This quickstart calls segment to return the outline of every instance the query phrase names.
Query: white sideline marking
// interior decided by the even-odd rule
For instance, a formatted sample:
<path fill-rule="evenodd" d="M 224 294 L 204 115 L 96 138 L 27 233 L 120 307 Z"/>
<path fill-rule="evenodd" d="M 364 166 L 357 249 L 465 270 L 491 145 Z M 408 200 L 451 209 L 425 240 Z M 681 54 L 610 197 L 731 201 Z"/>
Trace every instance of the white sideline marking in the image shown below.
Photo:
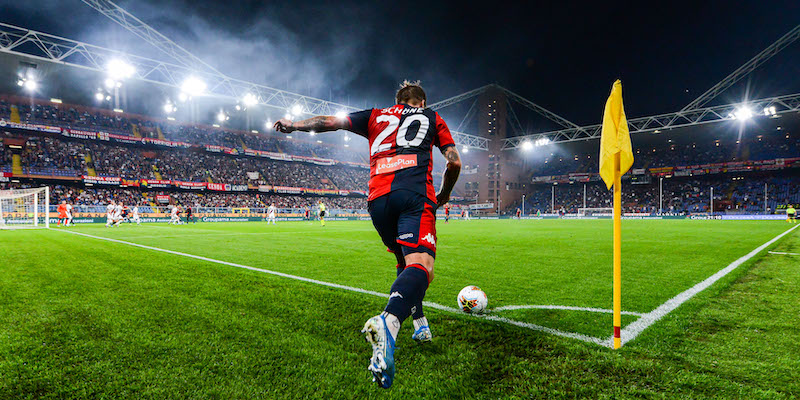
<path fill-rule="evenodd" d="M 492 311 L 521 310 L 519 309 L 535 309 L 558 310 L 580 311 L 602 313 L 613 313 L 613 310 L 587 307 L 564 306 L 556 305 L 510 305 L 508 306 L 503 306 L 492 309 Z M 641 317 L 645 315 L 644 313 L 633 312 L 629 311 L 622 311 L 621 315 L 629 315 Z"/>
<path fill-rule="evenodd" d="M 132 246 L 200 260 L 269 274 L 282 277 L 339 289 L 386 298 L 389 298 L 388 294 L 373 291 L 339 284 L 322 281 L 289 274 L 214 259 L 181 252 L 154 247 L 131 242 L 72 231 L 52 229 L 58 231 Z M 612 347 L 609 339 L 598 338 L 572 332 L 568 332 L 533 324 L 512 320 L 498 316 L 486 315 L 467 314 L 458 309 L 427 301 L 422 303 L 427 307 L 447 312 L 493 321 L 505 323 L 555 335 L 579 340 L 600 345 L 606 347 Z"/>
<path fill-rule="evenodd" d="M 780 252 L 769 251 L 768 253 L 770 254 L 781 255 L 785 255 L 800 256 L 800 254 L 798 253 Z"/>
<path fill-rule="evenodd" d="M 677 295 L 650 312 L 645 314 L 638 320 L 628 325 L 621 330 L 621 341 L 623 345 L 628 342 L 633 340 L 641 333 L 650 326 L 684 303 L 722 278 L 778 240 L 800 226 L 796 225 L 765 243 L 731 263 L 726 267 L 689 289 Z"/>

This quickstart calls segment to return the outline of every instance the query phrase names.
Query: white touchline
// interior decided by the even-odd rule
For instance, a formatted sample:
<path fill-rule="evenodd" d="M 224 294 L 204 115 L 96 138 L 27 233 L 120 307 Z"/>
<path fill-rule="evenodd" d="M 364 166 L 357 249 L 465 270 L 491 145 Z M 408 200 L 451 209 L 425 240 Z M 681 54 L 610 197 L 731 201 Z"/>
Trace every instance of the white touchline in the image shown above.
<path fill-rule="evenodd" d="M 781 255 L 785 255 L 800 256 L 800 253 L 781 252 L 779 252 L 769 251 L 768 253 L 770 254 Z"/>
<path fill-rule="evenodd" d="M 166 249 L 159 248 L 126 241 L 71 231 L 52 229 L 59 232 L 63 232 L 132 246 L 200 260 L 269 274 L 282 277 L 339 289 L 386 298 L 390 296 L 387 294 L 364 289 L 317 280 L 279 272 L 244 265 Z M 599 338 L 572 332 L 568 332 L 533 324 L 512 320 L 498 316 L 486 315 L 466 314 L 455 308 L 428 301 L 422 303 L 427 307 L 443 311 L 492 321 L 501 322 L 550 334 L 579 340 L 600 345 L 606 347 L 611 347 L 611 340 Z"/>
<path fill-rule="evenodd" d="M 690 299 L 694 296 L 707 288 L 720 279 L 725 276 L 750 259 L 781 238 L 800 226 L 796 225 L 782 233 L 731 263 L 726 267 L 689 289 L 677 295 L 650 312 L 645 314 L 638 320 L 628 325 L 621 330 L 621 340 L 623 345 L 628 342 L 633 340 L 647 328 Z"/>

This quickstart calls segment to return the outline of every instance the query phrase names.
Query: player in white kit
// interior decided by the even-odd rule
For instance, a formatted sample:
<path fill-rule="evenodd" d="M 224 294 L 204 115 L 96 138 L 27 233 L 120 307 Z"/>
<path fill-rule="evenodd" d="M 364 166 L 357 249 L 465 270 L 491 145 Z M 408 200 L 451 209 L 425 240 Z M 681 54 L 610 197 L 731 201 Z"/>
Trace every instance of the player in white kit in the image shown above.
<path fill-rule="evenodd" d="M 138 225 L 140 225 L 140 221 L 139 210 L 138 205 L 134 205 L 132 212 L 132 221 L 136 223 Z"/>
<path fill-rule="evenodd" d="M 109 203 L 107 206 L 107 220 L 106 227 L 108 227 L 112 226 L 113 222 L 113 216 L 115 209 L 115 202 L 111 199 Z"/>
<path fill-rule="evenodd" d="M 73 225 L 73 217 L 72 210 L 73 212 L 73 207 L 70 203 L 66 203 L 66 214 L 67 218 L 66 222 L 66 226 L 70 226 Z"/>
<path fill-rule="evenodd" d="M 123 204 L 124 203 L 120 202 L 115 206 L 113 217 L 114 225 L 112 226 L 118 227 L 122 221 L 122 216 Z"/>
<path fill-rule="evenodd" d="M 277 210 L 273 202 L 268 208 L 268 219 L 267 221 L 268 225 L 271 221 L 273 225 L 276 225 L 276 212 Z"/>
<path fill-rule="evenodd" d="M 171 208 L 171 218 L 169 222 L 169 224 L 181 224 L 182 220 L 181 222 L 179 215 L 179 210 L 178 206 L 174 205 Z"/>

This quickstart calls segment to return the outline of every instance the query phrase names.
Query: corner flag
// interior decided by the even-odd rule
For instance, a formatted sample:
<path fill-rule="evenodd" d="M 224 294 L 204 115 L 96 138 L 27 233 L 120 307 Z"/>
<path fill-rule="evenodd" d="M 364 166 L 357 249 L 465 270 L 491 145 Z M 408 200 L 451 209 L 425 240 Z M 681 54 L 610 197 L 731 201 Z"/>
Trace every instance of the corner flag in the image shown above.
<path fill-rule="evenodd" d="M 634 161 L 627 120 L 625 116 L 622 98 L 622 86 L 620 80 L 616 80 L 613 85 L 612 90 L 605 107 L 601 136 L 599 174 L 610 190 L 613 185 L 613 329 L 613 349 L 621 348 L 621 176 L 630 169 Z"/>
<path fill-rule="evenodd" d="M 600 161 L 599 174 L 610 190 L 613 184 L 615 171 L 620 170 L 620 176 L 625 174 L 630 169 L 634 160 L 627 121 L 624 110 L 622 95 L 622 86 L 620 80 L 616 80 L 613 85 L 611 93 L 606 103 L 602 127 L 600 154 Z M 620 154 L 620 162 L 618 170 L 614 166 L 614 158 L 616 154 Z"/>

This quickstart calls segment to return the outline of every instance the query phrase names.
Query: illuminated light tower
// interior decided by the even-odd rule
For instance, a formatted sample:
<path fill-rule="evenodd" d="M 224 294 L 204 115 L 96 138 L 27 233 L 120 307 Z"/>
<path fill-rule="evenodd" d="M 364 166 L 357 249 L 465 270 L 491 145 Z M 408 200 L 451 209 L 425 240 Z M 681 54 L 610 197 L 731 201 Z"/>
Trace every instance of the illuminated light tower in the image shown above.
<path fill-rule="evenodd" d="M 114 98 L 115 100 L 114 105 L 117 110 L 119 107 L 119 90 L 122 86 L 122 81 L 135 75 L 135 68 L 131 65 L 124 61 L 119 59 L 111 59 L 106 66 L 108 77 L 104 82 L 107 89 L 114 91 Z"/>
<path fill-rule="evenodd" d="M 528 140 L 525 140 L 522 144 L 522 149 L 525 151 L 529 151 L 533 149 L 534 148 L 534 144 Z"/>
<path fill-rule="evenodd" d="M 207 86 L 205 82 L 194 76 L 190 76 L 182 82 L 181 87 L 182 92 L 189 96 L 193 97 L 201 95 L 206 91 Z"/>
<path fill-rule="evenodd" d="M 24 82 L 24 87 L 27 91 L 31 92 L 35 92 L 38 87 L 38 83 L 33 79 L 26 79 Z"/>
<path fill-rule="evenodd" d="M 343 111 L 337 111 L 335 114 L 335 116 L 339 119 L 345 119 L 347 116 L 347 112 Z"/>
<path fill-rule="evenodd" d="M 303 115 L 303 109 L 302 105 L 298 104 L 296 104 L 291 108 L 290 113 L 295 116 L 300 116 L 302 113 Z"/>
<path fill-rule="evenodd" d="M 242 99 L 242 103 L 247 107 L 253 106 L 257 104 L 258 104 L 258 100 L 256 96 L 252 93 L 248 93 L 244 95 Z"/>

